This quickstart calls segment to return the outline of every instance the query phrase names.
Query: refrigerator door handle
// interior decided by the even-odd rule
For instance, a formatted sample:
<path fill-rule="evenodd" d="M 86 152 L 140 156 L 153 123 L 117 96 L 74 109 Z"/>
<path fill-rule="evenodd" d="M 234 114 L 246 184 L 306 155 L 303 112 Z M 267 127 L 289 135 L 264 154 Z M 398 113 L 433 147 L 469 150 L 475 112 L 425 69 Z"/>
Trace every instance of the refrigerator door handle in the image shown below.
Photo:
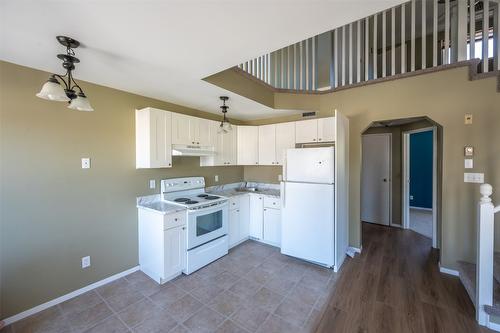
<path fill-rule="evenodd" d="M 285 150 L 283 158 L 283 177 L 282 181 L 287 181 L 286 173 L 287 167 L 287 154 Z"/>

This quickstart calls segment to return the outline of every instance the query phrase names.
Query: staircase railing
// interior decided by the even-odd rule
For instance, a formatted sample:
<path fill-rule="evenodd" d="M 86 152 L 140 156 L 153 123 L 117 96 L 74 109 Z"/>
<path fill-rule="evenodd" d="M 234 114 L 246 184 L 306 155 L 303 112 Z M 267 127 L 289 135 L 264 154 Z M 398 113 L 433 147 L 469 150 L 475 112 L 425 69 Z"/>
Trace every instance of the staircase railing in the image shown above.
<path fill-rule="evenodd" d="M 477 258 L 476 281 L 476 319 L 480 325 L 487 325 L 489 321 L 489 315 L 485 310 L 485 306 L 493 306 L 494 253 L 494 214 L 500 212 L 500 205 L 495 207 L 490 197 L 493 192 L 491 184 L 482 184 L 480 187 L 481 198 L 479 203 L 478 216 L 477 241 Z"/>
<path fill-rule="evenodd" d="M 239 64 L 240 69 L 277 89 L 300 91 L 315 91 L 334 90 L 341 87 L 359 83 L 478 58 L 482 59 L 478 69 L 482 73 L 500 70 L 500 21 L 499 0 L 412 0 L 373 15 L 312 37 Z"/>

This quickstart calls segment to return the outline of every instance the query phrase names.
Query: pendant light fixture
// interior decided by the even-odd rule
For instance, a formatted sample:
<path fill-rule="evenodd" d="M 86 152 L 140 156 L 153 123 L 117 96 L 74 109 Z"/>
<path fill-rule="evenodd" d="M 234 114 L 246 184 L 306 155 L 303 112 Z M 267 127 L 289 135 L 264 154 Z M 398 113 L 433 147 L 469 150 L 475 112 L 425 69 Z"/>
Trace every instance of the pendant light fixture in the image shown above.
<path fill-rule="evenodd" d="M 220 106 L 221 110 L 222 108 L 223 118 L 220 124 L 218 131 L 219 134 L 225 134 L 231 131 L 232 127 L 226 116 L 229 107 L 227 106 L 226 106 L 225 102 L 230 98 L 226 96 L 220 96 L 220 100 L 224 101 L 222 106 Z"/>
<path fill-rule="evenodd" d="M 56 74 L 52 74 L 42 88 L 40 92 L 35 95 L 38 97 L 47 100 L 69 102 L 68 108 L 80 111 L 94 111 L 89 101 L 80 86 L 74 80 L 72 72 L 75 68 L 75 63 L 80 63 L 79 59 L 75 57 L 75 53 L 73 49 L 77 48 L 80 44 L 77 40 L 64 36 L 56 36 L 59 43 L 66 47 L 66 54 L 58 54 L 57 57 L 63 61 L 62 67 L 66 70 L 66 74 L 62 75 Z"/>

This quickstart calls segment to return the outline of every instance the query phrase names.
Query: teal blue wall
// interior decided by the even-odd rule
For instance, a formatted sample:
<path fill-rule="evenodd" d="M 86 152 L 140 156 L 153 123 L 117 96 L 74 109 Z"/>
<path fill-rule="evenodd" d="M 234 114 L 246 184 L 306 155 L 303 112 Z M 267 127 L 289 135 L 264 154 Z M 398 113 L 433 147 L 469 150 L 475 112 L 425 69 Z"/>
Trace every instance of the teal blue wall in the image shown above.
<path fill-rule="evenodd" d="M 426 208 L 432 208 L 432 183 L 433 137 L 433 131 L 425 131 L 427 132 L 422 132 L 410 134 L 410 206 Z"/>

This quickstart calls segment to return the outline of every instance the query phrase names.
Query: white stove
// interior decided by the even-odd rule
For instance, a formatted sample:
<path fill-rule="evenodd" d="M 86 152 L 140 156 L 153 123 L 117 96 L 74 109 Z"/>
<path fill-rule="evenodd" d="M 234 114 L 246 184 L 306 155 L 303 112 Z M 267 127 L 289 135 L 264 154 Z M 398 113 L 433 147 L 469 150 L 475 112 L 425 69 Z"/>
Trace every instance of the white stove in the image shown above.
<path fill-rule="evenodd" d="M 187 247 L 187 260 L 185 273 L 189 274 L 217 259 L 228 253 L 228 198 L 221 196 L 209 194 L 204 192 L 205 184 L 203 177 L 188 177 L 184 178 L 166 179 L 161 181 L 161 193 L 162 201 L 187 208 L 187 237 L 186 241 Z"/>

